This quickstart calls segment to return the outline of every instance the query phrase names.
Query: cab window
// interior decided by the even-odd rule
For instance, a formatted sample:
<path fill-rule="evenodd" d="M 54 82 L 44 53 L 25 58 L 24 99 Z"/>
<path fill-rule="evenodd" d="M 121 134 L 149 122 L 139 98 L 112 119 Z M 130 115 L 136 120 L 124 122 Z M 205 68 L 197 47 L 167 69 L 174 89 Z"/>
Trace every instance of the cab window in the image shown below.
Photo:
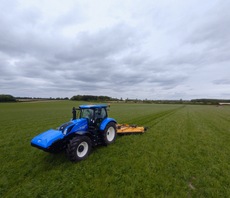
<path fill-rule="evenodd" d="M 93 109 L 82 109 L 81 114 L 81 118 L 88 118 L 90 121 L 93 117 L 93 112 L 94 114 Z"/>
<path fill-rule="evenodd" d="M 105 109 L 103 107 L 101 110 L 101 118 L 103 119 L 107 117 L 107 114 Z"/>
<path fill-rule="evenodd" d="M 107 117 L 107 114 L 105 109 L 103 108 L 98 108 L 100 109 L 95 109 L 95 119 L 101 119 L 102 120 Z"/>

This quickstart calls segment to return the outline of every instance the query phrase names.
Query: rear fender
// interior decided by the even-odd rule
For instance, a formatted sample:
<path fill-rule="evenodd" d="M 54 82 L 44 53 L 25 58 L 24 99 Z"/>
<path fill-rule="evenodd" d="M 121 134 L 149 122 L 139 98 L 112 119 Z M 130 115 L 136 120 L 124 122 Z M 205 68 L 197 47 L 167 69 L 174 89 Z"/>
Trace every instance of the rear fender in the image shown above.
<path fill-rule="evenodd" d="M 115 119 L 111 118 L 107 118 L 103 120 L 100 126 L 100 130 L 102 131 L 105 130 L 106 127 L 109 122 L 112 122 L 117 123 Z"/>

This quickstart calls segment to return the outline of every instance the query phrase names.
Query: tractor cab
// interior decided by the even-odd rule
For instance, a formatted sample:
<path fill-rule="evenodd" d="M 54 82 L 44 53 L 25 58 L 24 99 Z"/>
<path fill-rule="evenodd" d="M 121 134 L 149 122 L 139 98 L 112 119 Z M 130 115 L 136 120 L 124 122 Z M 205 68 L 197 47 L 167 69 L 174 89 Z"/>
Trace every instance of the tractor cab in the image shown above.
<path fill-rule="evenodd" d="M 107 118 L 108 117 L 107 110 L 107 105 L 83 105 L 79 106 L 79 109 L 76 109 L 74 106 L 72 111 L 73 115 L 73 119 L 71 120 L 76 120 L 77 118 L 78 117 L 78 119 L 85 118 L 87 119 L 88 123 L 89 126 L 93 126 L 99 128 L 99 127 L 103 120 Z M 78 110 L 78 116 L 77 115 L 76 110 Z"/>

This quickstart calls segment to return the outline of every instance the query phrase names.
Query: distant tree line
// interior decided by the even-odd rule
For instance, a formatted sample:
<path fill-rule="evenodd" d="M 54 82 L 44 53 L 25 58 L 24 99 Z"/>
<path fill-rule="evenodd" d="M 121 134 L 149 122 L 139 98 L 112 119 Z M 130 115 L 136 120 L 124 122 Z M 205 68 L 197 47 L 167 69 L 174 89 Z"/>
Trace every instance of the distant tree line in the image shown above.
<path fill-rule="evenodd" d="M 116 101 L 119 99 L 108 97 L 110 96 L 102 96 L 86 95 L 74 95 L 76 96 L 73 96 L 72 95 L 71 100 L 78 101 Z"/>
<path fill-rule="evenodd" d="M 16 102 L 16 98 L 11 95 L 0 94 L 0 102 Z"/>
<path fill-rule="evenodd" d="M 191 100 L 191 103 L 196 103 L 205 104 L 218 105 L 220 103 L 230 103 L 230 100 L 218 99 L 195 99 Z"/>
<path fill-rule="evenodd" d="M 16 97 L 16 100 L 19 101 L 31 101 L 46 100 L 69 100 L 69 98 L 67 97 L 62 98 L 62 97 L 53 98 L 53 97 L 46 98 L 36 97 Z"/>
<path fill-rule="evenodd" d="M 101 102 L 104 101 L 111 102 L 115 101 L 116 102 L 135 103 L 142 103 L 169 104 L 194 104 L 213 105 L 218 105 L 222 103 L 230 103 L 230 99 L 227 100 L 223 99 L 200 99 L 184 100 L 180 99 L 178 100 L 148 100 L 147 98 L 143 100 L 137 99 L 130 99 L 128 98 L 124 100 L 121 97 L 120 99 L 114 98 L 107 96 L 84 95 L 75 95 L 70 98 L 70 100 L 77 101 Z M 68 96 L 63 98 L 61 97 L 54 98 L 52 97 L 47 98 L 33 97 L 15 97 L 11 95 L 7 94 L 0 94 L 0 102 L 17 102 L 15 101 L 24 102 L 34 101 L 45 100 L 69 100 Z"/>
<path fill-rule="evenodd" d="M 147 99 L 143 100 L 135 99 L 128 99 L 128 98 L 123 102 L 130 103 L 138 103 L 155 104 L 189 104 L 206 105 L 218 105 L 222 103 L 230 103 L 230 100 L 218 99 L 201 99 L 183 100 L 182 99 L 176 100 L 151 100 Z"/>

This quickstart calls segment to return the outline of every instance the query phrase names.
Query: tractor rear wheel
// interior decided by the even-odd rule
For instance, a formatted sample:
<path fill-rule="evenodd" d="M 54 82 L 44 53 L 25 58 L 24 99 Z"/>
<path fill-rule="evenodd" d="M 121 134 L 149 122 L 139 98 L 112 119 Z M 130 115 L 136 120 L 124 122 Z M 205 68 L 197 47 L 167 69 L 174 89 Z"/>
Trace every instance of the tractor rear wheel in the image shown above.
<path fill-rule="evenodd" d="M 111 123 L 108 123 L 104 131 L 103 132 L 103 144 L 107 146 L 108 145 L 114 142 L 116 138 L 117 132 L 116 126 L 114 122 L 109 122 Z"/>
<path fill-rule="evenodd" d="M 74 137 L 70 140 L 68 146 L 67 144 L 66 152 L 68 157 L 70 161 L 77 162 L 85 159 L 86 158 L 87 158 L 91 151 L 92 145 L 91 139 L 89 137 L 85 136 L 77 136 L 75 137 Z"/>

